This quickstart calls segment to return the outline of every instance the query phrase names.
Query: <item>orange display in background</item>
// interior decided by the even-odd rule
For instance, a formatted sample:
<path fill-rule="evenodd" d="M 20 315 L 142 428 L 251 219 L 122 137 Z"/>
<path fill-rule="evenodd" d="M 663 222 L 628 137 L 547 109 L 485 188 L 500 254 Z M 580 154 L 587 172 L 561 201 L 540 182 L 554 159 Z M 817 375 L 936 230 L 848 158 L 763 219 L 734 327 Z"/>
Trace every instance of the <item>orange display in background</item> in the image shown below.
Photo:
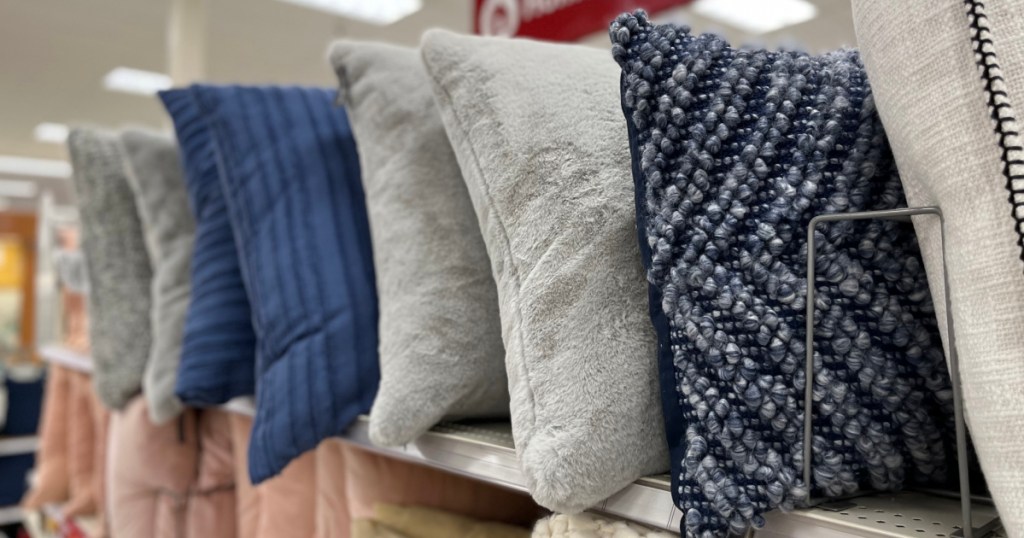
<path fill-rule="evenodd" d="M 34 288 L 32 275 L 35 275 L 35 255 L 37 219 L 35 215 L 20 213 L 2 213 L 0 217 L 0 351 L 5 359 L 19 356 L 34 357 L 33 347 L 35 334 L 34 319 Z"/>

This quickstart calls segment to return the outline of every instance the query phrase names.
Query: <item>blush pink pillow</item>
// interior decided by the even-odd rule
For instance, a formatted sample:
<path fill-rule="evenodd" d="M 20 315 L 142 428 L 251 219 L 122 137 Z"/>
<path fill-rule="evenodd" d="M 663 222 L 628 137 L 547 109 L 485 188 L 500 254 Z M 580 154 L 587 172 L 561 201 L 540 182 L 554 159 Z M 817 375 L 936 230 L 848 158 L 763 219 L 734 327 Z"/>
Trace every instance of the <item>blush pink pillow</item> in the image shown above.
<path fill-rule="evenodd" d="M 248 473 L 247 450 L 252 427 L 252 417 L 234 414 L 230 418 L 234 451 L 235 477 L 238 489 L 237 506 L 239 522 L 239 536 L 261 538 L 274 538 L 282 536 L 301 538 L 312 538 L 315 532 L 317 471 L 315 451 L 310 451 L 291 461 L 280 474 L 255 486 L 251 484 Z"/>
<path fill-rule="evenodd" d="M 71 400 L 70 385 L 71 370 L 58 365 L 50 365 L 46 382 L 40 429 L 40 443 L 36 458 L 36 477 L 33 487 L 26 495 L 21 504 L 25 509 L 34 510 L 41 508 L 44 504 L 64 502 L 69 497 L 70 481 L 68 467 L 68 406 Z"/>

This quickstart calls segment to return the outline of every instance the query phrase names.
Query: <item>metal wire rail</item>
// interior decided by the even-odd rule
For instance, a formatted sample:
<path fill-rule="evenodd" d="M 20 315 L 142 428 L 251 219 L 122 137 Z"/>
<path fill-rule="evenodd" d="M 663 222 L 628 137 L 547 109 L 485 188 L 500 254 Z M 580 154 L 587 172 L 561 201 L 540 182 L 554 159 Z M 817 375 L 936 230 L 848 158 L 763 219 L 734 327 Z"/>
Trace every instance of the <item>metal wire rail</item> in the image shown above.
<path fill-rule="evenodd" d="M 980 528 L 972 527 L 971 498 L 968 470 L 966 422 L 964 416 L 961 384 L 952 313 L 945 235 L 945 222 L 940 207 L 921 207 L 887 210 L 820 215 L 813 218 L 808 225 L 806 327 L 805 385 L 804 394 L 803 473 L 804 483 L 811 487 L 812 468 L 814 348 L 815 280 L 816 253 L 815 230 L 819 224 L 838 221 L 861 220 L 909 220 L 913 215 L 936 216 L 940 222 L 940 234 L 942 249 L 943 285 L 945 305 L 945 321 L 949 352 L 949 370 L 953 392 L 955 428 L 962 520 L 962 528 L 951 536 L 955 538 L 982 538 L 1000 526 L 998 517 Z M 809 504 L 814 505 L 830 501 L 830 499 L 811 499 Z"/>

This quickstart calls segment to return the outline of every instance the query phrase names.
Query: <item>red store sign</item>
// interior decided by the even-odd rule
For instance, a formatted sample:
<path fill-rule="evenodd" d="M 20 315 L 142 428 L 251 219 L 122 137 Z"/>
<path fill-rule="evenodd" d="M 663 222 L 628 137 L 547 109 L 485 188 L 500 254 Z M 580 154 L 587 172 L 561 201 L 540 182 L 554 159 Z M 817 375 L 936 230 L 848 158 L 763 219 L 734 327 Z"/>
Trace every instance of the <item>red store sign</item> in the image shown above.
<path fill-rule="evenodd" d="M 643 7 L 649 14 L 689 3 L 689 0 L 475 0 L 474 23 L 474 32 L 481 35 L 510 36 L 521 36 L 556 41 L 574 41 L 587 35 L 607 29 L 612 20 L 621 13 Z"/>

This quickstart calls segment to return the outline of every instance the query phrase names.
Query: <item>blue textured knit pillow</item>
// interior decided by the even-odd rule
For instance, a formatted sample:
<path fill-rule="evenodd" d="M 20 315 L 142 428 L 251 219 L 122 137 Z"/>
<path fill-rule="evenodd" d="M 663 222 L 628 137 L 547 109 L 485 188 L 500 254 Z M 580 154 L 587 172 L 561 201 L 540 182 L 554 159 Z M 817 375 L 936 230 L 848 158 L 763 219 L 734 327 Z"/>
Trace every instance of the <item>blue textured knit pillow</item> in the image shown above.
<path fill-rule="evenodd" d="M 808 498 L 801 472 L 802 454 L 807 225 L 815 215 L 892 208 L 904 205 L 903 191 L 856 51 L 844 50 L 816 57 L 800 53 L 735 50 L 714 35 L 691 36 L 687 28 L 652 25 L 643 12 L 620 16 L 610 28 L 614 57 L 622 68 L 622 102 L 630 132 L 640 246 L 648 273 L 652 319 L 658 332 L 667 435 L 672 453 L 674 499 L 684 514 L 682 528 L 686 536 L 719 536 L 764 524 L 763 513 L 775 508 L 789 509 Z M 942 481 L 950 455 L 951 392 L 923 267 L 911 227 L 891 221 L 844 222 L 818 228 L 813 461 L 813 492 L 834 497 L 863 488 L 897 489 L 907 482 Z"/>
<path fill-rule="evenodd" d="M 216 165 L 216 158 L 209 132 L 190 90 L 181 89 L 161 92 L 160 96 L 174 123 L 182 157 L 190 203 L 196 222 L 196 234 L 193 252 L 190 301 L 186 316 L 181 359 L 174 393 L 185 403 L 197 406 L 219 405 L 237 396 L 252 395 L 255 390 L 255 361 L 256 339 L 251 320 L 251 312 L 239 266 L 239 261 Z"/>
<path fill-rule="evenodd" d="M 333 106 L 331 90 L 287 87 L 225 87 L 195 86 L 192 90 L 209 126 L 217 156 L 218 167 L 248 295 L 252 305 L 258 350 L 257 406 L 249 449 L 249 470 L 255 484 L 278 473 L 290 460 L 315 447 L 324 438 L 342 433 L 358 414 L 369 411 L 379 382 L 376 294 L 368 223 L 355 143 L 344 110 Z"/>

